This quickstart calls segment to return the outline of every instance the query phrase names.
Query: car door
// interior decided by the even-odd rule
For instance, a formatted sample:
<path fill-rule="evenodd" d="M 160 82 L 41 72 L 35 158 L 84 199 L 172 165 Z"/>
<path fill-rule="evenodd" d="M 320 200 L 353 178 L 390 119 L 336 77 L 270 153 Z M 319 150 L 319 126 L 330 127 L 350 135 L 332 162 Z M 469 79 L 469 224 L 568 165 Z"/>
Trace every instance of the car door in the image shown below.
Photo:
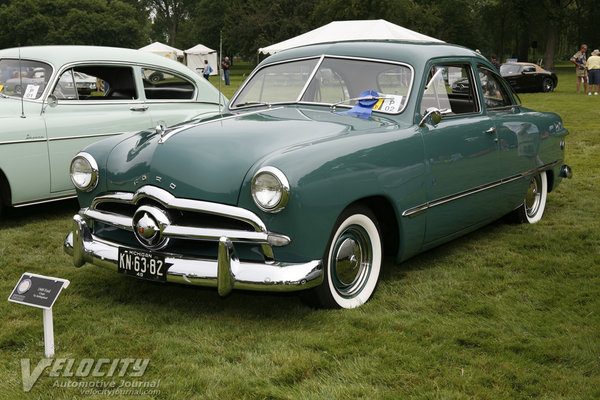
<path fill-rule="evenodd" d="M 429 81 L 421 95 L 420 113 L 424 116 L 430 106 L 441 110 L 443 116 L 438 125 L 427 119 L 420 128 L 423 139 L 427 169 L 426 180 L 426 192 L 428 204 L 426 223 L 425 246 L 432 246 L 454 234 L 469 228 L 488 218 L 490 195 L 481 189 L 498 179 L 499 173 L 497 166 L 497 137 L 492 120 L 484 113 L 480 103 L 479 90 L 474 75 L 472 66 L 469 62 L 437 63 L 429 67 Z"/>
<path fill-rule="evenodd" d="M 492 82 L 496 90 L 492 92 L 484 92 L 484 102 L 487 113 L 491 119 L 496 130 L 499 149 L 498 170 L 502 172 L 500 178 L 505 183 L 497 190 L 506 201 L 502 203 L 505 207 L 504 212 L 512 211 L 511 204 L 516 205 L 523 197 L 523 182 L 510 182 L 513 178 L 536 167 L 536 158 L 540 143 L 540 131 L 538 126 L 531 121 L 517 106 L 507 86 L 503 84 L 503 79 L 485 65 L 478 65 L 478 71 L 482 81 Z"/>
<path fill-rule="evenodd" d="M 59 192 L 73 189 L 69 174 L 70 161 L 80 150 L 89 144 L 106 137 L 123 133 L 142 130 L 152 126 L 152 121 L 135 79 L 134 67 L 126 65 L 107 65 L 83 64 L 68 68 L 60 74 L 52 93 L 57 98 L 57 104 L 52 107 L 46 107 L 44 115 L 47 130 L 50 167 L 51 192 Z M 85 74 L 88 78 L 84 80 L 76 79 L 75 73 Z M 92 81 L 89 77 L 95 78 L 96 83 L 91 89 Z"/>

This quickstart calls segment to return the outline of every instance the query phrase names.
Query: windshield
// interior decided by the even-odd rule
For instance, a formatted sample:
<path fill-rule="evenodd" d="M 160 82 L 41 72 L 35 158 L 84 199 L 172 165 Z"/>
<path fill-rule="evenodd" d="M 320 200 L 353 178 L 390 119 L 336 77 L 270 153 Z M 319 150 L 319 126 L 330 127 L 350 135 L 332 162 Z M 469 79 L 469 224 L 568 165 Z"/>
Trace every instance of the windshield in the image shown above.
<path fill-rule="evenodd" d="M 9 96 L 22 97 L 26 99 L 38 99 L 42 94 L 50 78 L 52 71 L 52 67 L 45 63 L 27 60 L 9 59 L 2 59 L 0 62 L 0 93 Z"/>
<path fill-rule="evenodd" d="M 412 69 L 405 65 L 378 61 L 325 57 L 321 63 L 319 58 L 299 60 L 264 67 L 252 76 L 250 80 L 232 101 L 232 108 L 265 104 L 288 103 L 300 102 L 304 103 L 346 106 L 350 107 L 358 102 L 365 91 L 373 91 L 377 93 L 379 100 L 372 110 L 387 113 L 400 113 L 406 104 L 412 83 Z"/>
<path fill-rule="evenodd" d="M 517 74 L 519 71 L 521 66 L 518 64 L 505 64 L 501 65 L 500 70 L 501 75 L 510 75 Z"/>

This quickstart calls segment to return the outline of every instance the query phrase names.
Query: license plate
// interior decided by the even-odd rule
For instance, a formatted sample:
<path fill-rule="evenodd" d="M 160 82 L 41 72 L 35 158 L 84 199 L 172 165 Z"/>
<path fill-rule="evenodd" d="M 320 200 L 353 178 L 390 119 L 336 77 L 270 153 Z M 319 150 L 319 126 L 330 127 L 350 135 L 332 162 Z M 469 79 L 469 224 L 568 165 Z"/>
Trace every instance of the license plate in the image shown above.
<path fill-rule="evenodd" d="M 162 255 L 145 251 L 123 248 L 119 248 L 118 267 L 118 272 L 127 275 L 143 279 L 162 282 L 166 282 L 167 268 L 165 261 L 165 257 Z"/>

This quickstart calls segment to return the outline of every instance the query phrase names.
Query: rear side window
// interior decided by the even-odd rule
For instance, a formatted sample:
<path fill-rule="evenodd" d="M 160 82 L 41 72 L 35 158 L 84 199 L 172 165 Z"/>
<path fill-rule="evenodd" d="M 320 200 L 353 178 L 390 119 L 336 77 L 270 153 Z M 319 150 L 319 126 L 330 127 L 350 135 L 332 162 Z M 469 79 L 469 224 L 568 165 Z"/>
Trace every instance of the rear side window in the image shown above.
<path fill-rule="evenodd" d="M 480 109 L 475 90 L 476 87 L 471 70 L 470 64 L 456 64 L 448 65 L 440 64 L 432 67 L 428 72 L 427 84 L 422 98 L 420 111 L 423 116 L 429 107 L 434 107 L 438 109 L 443 113 L 447 115 L 458 115 L 478 112 Z"/>
<path fill-rule="evenodd" d="M 132 68 L 123 66 L 102 66 L 86 65 L 74 67 L 63 72 L 59 80 L 54 89 L 53 93 L 58 99 L 67 100 L 133 100 L 138 99 L 138 93 Z"/>
<path fill-rule="evenodd" d="M 192 82 L 180 76 L 171 74 L 167 72 L 156 69 L 151 69 L 143 68 L 142 73 L 145 97 L 150 100 L 187 99 L 194 99 L 195 88 Z"/>

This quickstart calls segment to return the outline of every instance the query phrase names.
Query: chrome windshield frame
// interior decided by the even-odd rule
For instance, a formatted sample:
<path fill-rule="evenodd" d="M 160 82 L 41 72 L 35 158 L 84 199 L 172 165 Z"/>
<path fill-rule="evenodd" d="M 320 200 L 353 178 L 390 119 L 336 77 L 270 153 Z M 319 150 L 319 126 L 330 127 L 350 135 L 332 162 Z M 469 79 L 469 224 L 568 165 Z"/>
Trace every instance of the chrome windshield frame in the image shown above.
<path fill-rule="evenodd" d="M 280 61 L 272 63 L 266 64 L 259 69 L 255 69 L 252 73 L 235 94 L 230 101 L 228 106 L 231 111 L 243 109 L 248 107 L 235 107 L 236 100 L 256 74 L 266 68 L 278 65 L 295 62 L 319 58 L 313 70 L 310 74 L 298 97 L 294 100 L 279 102 L 269 102 L 270 106 L 285 104 L 299 104 L 325 106 L 332 106 L 328 103 L 301 101 L 315 76 L 325 59 L 338 59 L 382 63 L 406 67 L 411 72 L 410 81 L 407 86 L 408 90 L 405 96 L 406 98 L 402 107 L 398 112 L 393 113 L 376 110 L 374 112 L 390 115 L 398 115 L 404 112 L 412 94 L 415 80 L 415 71 L 413 66 L 407 63 L 398 61 L 383 59 L 363 57 L 338 55 L 323 54 L 318 56 L 303 57 Z M 352 107 L 348 105 L 339 105 L 342 107 Z"/>

